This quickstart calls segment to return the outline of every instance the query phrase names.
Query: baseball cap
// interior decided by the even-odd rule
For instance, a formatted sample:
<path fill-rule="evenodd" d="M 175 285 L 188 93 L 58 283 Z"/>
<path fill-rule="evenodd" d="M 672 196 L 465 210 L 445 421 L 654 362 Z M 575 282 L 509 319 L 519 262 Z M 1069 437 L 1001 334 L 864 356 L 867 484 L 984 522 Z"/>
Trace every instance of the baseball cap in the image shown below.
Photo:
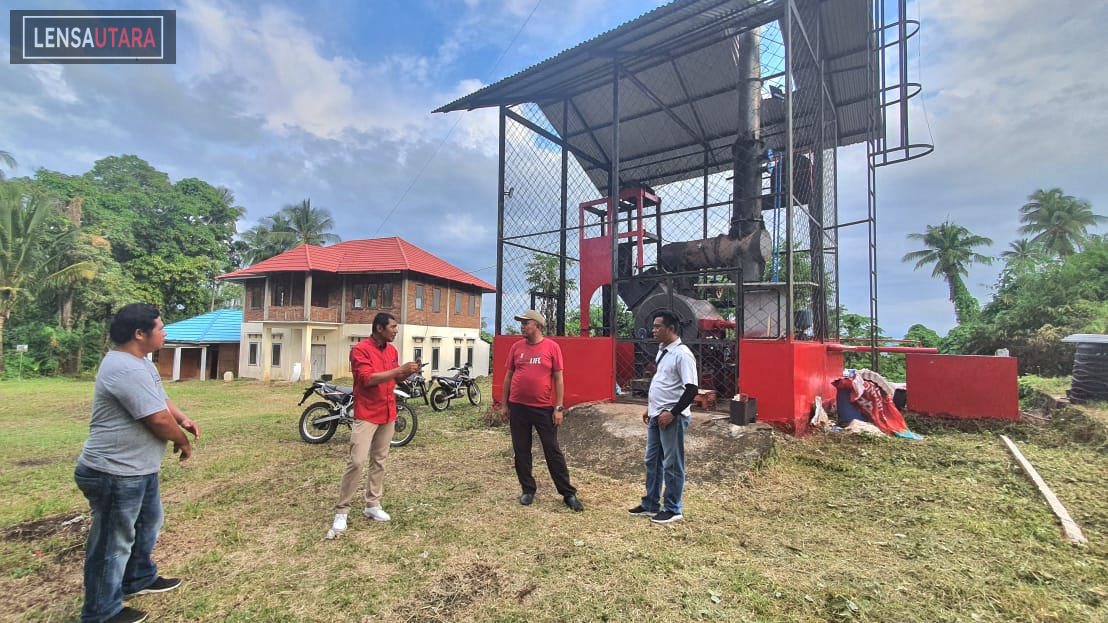
<path fill-rule="evenodd" d="M 541 327 L 545 327 L 546 321 L 543 315 L 534 310 L 528 310 L 522 314 L 514 316 L 514 319 L 518 321 L 528 320 L 532 320 L 538 323 Z"/>

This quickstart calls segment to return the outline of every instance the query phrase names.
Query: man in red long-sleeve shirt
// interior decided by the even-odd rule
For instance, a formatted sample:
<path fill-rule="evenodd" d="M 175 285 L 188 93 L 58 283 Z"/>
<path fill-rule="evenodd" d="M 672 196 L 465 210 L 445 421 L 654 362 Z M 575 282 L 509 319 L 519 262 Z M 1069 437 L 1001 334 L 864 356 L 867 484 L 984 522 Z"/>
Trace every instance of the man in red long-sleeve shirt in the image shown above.
<path fill-rule="evenodd" d="M 347 464 L 342 478 L 334 523 L 327 536 L 332 539 L 347 528 L 347 517 L 357 490 L 362 471 L 368 462 L 364 515 L 376 521 L 388 521 L 392 518 L 381 507 L 384 477 L 384 462 L 389 452 L 397 413 L 397 406 L 393 391 L 397 378 L 404 378 L 420 370 L 416 361 L 398 365 L 399 354 L 392 343 L 398 332 L 397 320 L 392 314 L 381 312 L 374 317 L 372 337 L 360 342 L 351 350 L 350 359 L 354 382 L 354 420 Z"/>

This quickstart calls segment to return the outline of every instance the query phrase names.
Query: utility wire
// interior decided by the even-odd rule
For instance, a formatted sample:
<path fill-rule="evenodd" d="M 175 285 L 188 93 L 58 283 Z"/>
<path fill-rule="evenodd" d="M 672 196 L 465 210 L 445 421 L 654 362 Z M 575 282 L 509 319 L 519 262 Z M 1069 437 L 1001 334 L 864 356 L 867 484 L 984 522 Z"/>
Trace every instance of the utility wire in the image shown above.
<path fill-rule="evenodd" d="M 374 237 L 378 233 L 396 211 L 414 186 L 419 180 L 431 162 L 435 159 L 455 130 L 462 117 L 458 115 L 455 121 L 448 131 L 439 142 L 431 156 L 427 159 L 385 217 L 379 223 L 378 227 L 374 232 Z M 489 70 L 489 74 L 493 73 L 512 47 L 541 4 L 542 0 L 537 0 L 534 6 L 524 21 Z"/>

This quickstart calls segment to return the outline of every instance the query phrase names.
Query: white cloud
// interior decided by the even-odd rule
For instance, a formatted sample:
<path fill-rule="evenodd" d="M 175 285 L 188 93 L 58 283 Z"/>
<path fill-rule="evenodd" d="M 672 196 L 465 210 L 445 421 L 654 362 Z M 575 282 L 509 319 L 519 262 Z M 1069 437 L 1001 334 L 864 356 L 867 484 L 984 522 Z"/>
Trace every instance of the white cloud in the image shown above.
<path fill-rule="evenodd" d="M 998 256 L 1018 236 L 1018 209 L 1036 188 L 1063 187 L 1067 193 L 1089 199 L 1100 214 L 1108 211 L 1108 184 L 1103 175 L 1098 137 L 1108 134 L 1108 72 L 1104 67 L 1108 46 L 1098 27 L 1108 16 L 1108 6 L 1067 0 L 1060 2 L 923 0 L 921 11 L 922 56 L 910 58 L 910 77 L 921 80 L 924 94 L 913 102 L 912 139 L 922 142 L 934 138 L 935 152 L 924 158 L 880 169 L 878 180 L 878 251 L 880 324 L 896 337 L 917 321 L 943 332 L 955 324 L 945 282 L 900 261 L 904 253 L 921 247 L 904 236 L 948 219 L 995 242 L 981 253 Z M 857 217 L 864 216 L 864 170 L 840 160 L 840 212 Z M 974 266 L 964 282 L 983 305 L 991 298 L 991 287 L 1003 263 L 998 260 L 993 266 Z M 868 308 L 868 281 L 843 278 L 848 307 L 859 313 Z M 843 232 L 842 258 L 865 262 L 863 232 Z"/>
<path fill-rule="evenodd" d="M 376 28 L 390 28 L 382 7 L 356 0 L 324 6 L 242 4 L 219 0 L 190 0 L 178 7 L 178 64 L 174 66 L 0 65 L 0 134 L 21 165 L 12 175 L 30 175 L 37 166 L 79 175 L 104 156 L 134 152 L 174 178 L 195 177 L 233 189 L 251 222 L 303 197 L 332 210 L 344 239 L 398 234 L 464 269 L 482 268 L 495 262 L 498 118 L 495 108 L 433 116 L 429 111 L 596 36 L 662 3 L 637 0 L 481 0 L 416 2 L 405 10 L 424 11 L 435 37 L 413 28 L 414 44 L 369 55 L 352 39 Z M 1017 234 L 1019 207 L 1035 188 L 1061 186 L 1068 193 L 1091 200 L 1097 212 L 1108 213 L 1108 183 L 1102 171 L 1100 137 L 1108 135 L 1107 41 L 1097 29 L 1108 20 L 1108 5 L 1069 0 L 1047 3 L 1030 0 L 920 0 L 922 57 L 911 56 L 910 70 L 922 81 L 927 114 L 913 116 L 913 139 L 935 138 L 935 154 L 880 170 L 878 182 L 880 324 L 895 336 L 917 321 L 943 331 L 954 323 L 945 284 L 899 260 L 913 245 L 904 236 L 949 219 L 997 242 L 990 252 L 998 255 Z M 858 227 L 840 231 L 844 302 L 857 314 L 868 310 L 865 231 Z M 865 216 L 865 173 L 856 147 L 840 154 L 840 222 Z M 974 268 L 965 283 L 984 302 L 1000 265 Z M 353 10 L 361 21 L 336 35 L 337 26 Z"/>
<path fill-rule="evenodd" d="M 52 64 L 34 64 L 29 66 L 31 73 L 42 85 L 47 95 L 66 104 L 73 104 L 79 102 L 79 98 L 66 81 L 63 72 L 63 66 Z"/>

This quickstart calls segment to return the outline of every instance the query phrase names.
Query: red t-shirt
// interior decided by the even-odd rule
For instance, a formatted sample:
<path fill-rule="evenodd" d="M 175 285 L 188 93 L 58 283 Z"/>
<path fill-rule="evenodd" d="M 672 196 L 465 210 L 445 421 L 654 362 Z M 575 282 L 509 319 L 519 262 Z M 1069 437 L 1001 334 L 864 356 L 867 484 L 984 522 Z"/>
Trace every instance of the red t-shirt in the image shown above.
<path fill-rule="evenodd" d="M 360 342 L 351 350 L 350 360 L 354 381 L 354 418 L 378 424 L 385 424 L 394 420 L 397 413 L 396 401 L 393 392 L 395 381 L 391 380 L 372 386 L 366 384 L 371 376 L 376 373 L 393 369 L 399 366 L 397 350 L 390 343 L 385 343 L 383 347 L 370 337 Z"/>
<path fill-rule="evenodd" d="M 531 344 L 525 339 L 514 343 L 508 355 L 508 368 L 512 373 L 509 402 L 528 406 L 543 407 L 555 406 L 553 386 L 553 372 L 563 370 L 563 359 L 561 350 L 558 344 L 552 340 L 544 339 L 536 344 Z"/>

